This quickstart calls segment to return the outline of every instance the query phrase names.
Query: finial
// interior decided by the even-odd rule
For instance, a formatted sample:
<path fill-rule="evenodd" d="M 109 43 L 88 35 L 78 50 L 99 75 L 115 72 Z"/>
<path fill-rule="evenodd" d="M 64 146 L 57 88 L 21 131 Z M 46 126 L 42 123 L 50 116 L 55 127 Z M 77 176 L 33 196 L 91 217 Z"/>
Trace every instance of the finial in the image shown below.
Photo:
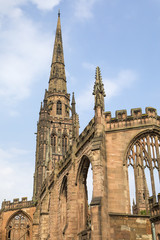
<path fill-rule="evenodd" d="M 75 103 L 74 91 L 72 94 L 72 104 L 76 104 Z"/>
<path fill-rule="evenodd" d="M 95 78 L 97 82 L 101 82 L 102 80 L 100 68 L 99 68 L 97 65 L 96 70 Z"/>
<path fill-rule="evenodd" d="M 60 8 L 58 11 L 58 17 L 60 17 Z"/>
<path fill-rule="evenodd" d="M 75 105 L 76 103 L 75 102 L 74 91 L 72 94 L 72 104 L 71 102 L 72 108 L 72 114 L 75 114 L 76 112 Z"/>
<path fill-rule="evenodd" d="M 47 100 L 47 89 L 45 89 L 44 101 L 45 100 Z"/>
<path fill-rule="evenodd" d="M 41 111 L 43 107 L 42 103 L 41 101 L 40 111 Z"/>
<path fill-rule="evenodd" d="M 101 108 L 104 112 L 104 98 L 106 95 L 105 96 L 104 86 L 102 80 L 100 69 L 98 66 L 96 69 L 95 80 L 95 82 L 93 91 L 93 95 L 95 95 L 95 105 L 94 110 L 95 108 L 95 111 L 98 106 L 101 107 Z"/>

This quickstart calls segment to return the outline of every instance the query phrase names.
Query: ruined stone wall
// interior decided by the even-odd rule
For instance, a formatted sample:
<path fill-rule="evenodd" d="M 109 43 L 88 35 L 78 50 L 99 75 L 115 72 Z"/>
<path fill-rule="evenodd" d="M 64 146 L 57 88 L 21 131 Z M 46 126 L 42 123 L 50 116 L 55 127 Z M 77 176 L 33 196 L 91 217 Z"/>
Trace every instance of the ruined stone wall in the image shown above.
<path fill-rule="evenodd" d="M 152 240 L 151 225 L 149 218 L 149 216 L 144 216 L 130 215 L 110 214 L 110 231 L 111 235 L 110 236 L 110 240 Z"/>
<path fill-rule="evenodd" d="M 20 202 L 19 199 L 14 199 L 14 201 L 12 202 L 8 201 L 4 201 L 2 204 L 2 208 L 0 214 L 0 221 L 1 225 L 0 232 L 0 239 L 2 240 L 6 240 L 6 228 L 9 221 L 12 217 L 13 216 L 17 214 L 15 213 L 23 213 L 27 216 L 30 221 L 30 239 L 32 239 L 32 229 L 33 215 L 35 211 L 35 204 L 31 201 L 27 201 L 27 198 L 22 198 L 22 199 Z"/>
<path fill-rule="evenodd" d="M 141 133 L 154 130 L 159 131 L 159 120 L 154 109 L 147 110 L 146 114 L 142 115 L 140 110 L 131 110 L 132 115 L 128 117 L 125 111 L 117 111 L 116 118 L 111 118 L 107 112 L 104 115 L 105 124 L 96 124 L 93 118 L 78 138 L 74 142 L 60 162 L 57 163 L 55 170 L 52 174 L 47 177 L 43 184 L 34 219 L 35 227 L 33 240 L 45 239 L 56 240 L 66 239 L 73 240 L 85 239 L 89 238 L 93 240 L 130 239 L 151 239 L 151 228 L 149 216 L 130 215 L 130 203 L 128 177 L 128 168 L 126 162 L 126 154 L 131 142 Z M 86 180 L 89 163 L 91 163 L 93 172 L 93 194 L 90 209 L 91 222 L 87 221 L 88 210 L 86 194 Z M 139 118 L 135 117 L 134 113 L 139 114 Z"/>
<path fill-rule="evenodd" d="M 159 240 L 160 238 L 160 220 L 159 220 L 154 223 L 156 236 L 156 240 Z"/>
<path fill-rule="evenodd" d="M 153 226 L 152 227 L 156 230 L 152 230 L 155 231 L 156 240 L 159 240 L 160 236 L 160 195 L 159 193 L 157 197 L 158 199 L 157 203 L 156 200 L 154 196 L 150 197 L 149 199 L 150 215 L 150 219 Z"/>
<path fill-rule="evenodd" d="M 137 135 L 146 131 L 150 132 L 155 130 L 156 128 L 158 132 L 160 123 L 159 117 L 157 117 L 156 110 L 152 108 L 146 108 L 146 113 L 143 115 L 141 109 L 131 109 L 131 116 L 127 116 L 126 110 L 116 111 L 116 117 L 112 119 L 110 112 L 105 113 L 105 117 L 106 145 L 106 160 L 107 160 L 106 164 L 108 184 L 108 207 L 110 212 L 123 213 L 130 213 L 129 181 L 128 178 L 127 156 L 126 156 L 129 145 L 133 139 L 135 139 Z"/>

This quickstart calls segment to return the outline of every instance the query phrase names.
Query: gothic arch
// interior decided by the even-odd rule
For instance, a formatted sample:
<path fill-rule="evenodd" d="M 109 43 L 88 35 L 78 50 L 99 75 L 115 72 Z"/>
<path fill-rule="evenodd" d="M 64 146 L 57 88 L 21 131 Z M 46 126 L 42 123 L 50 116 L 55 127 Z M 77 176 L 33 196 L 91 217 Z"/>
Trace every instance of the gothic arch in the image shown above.
<path fill-rule="evenodd" d="M 68 145 L 68 137 L 67 133 L 63 133 L 62 138 L 62 152 L 63 156 L 67 151 Z"/>
<path fill-rule="evenodd" d="M 77 205 L 77 213 L 79 221 L 78 222 L 78 231 L 80 232 L 88 228 L 89 225 L 90 227 L 90 220 L 91 222 L 90 215 L 90 210 L 88 204 L 88 196 L 87 183 L 86 183 L 88 171 L 90 164 L 92 165 L 90 159 L 85 155 L 83 155 L 79 164 L 79 165 L 76 178 L 77 192 L 77 200 L 78 198 Z"/>
<path fill-rule="evenodd" d="M 75 184 L 77 185 L 77 184 L 80 179 L 81 178 L 83 169 L 85 168 L 87 171 L 84 171 L 84 172 L 83 176 L 86 177 L 88 169 L 90 164 L 92 165 L 92 169 L 93 167 L 92 163 L 91 158 L 86 155 L 83 155 L 79 164 L 77 172 L 76 180 Z"/>
<path fill-rule="evenodd" d="M 63 192 L 65 190 L 66 192 L 65 188 L 67 187 L 67 178 L 66 174 L 63 178 L 60 189 L 59 196 L 60 198 L 60 196 Z"/>
<path fill-rule="evenodd" d="M 31 219 L 30 215 L 28 215 L 25 211 L 21 210 L 18 210 L 18 211 L 12 214 L 7 221 L 6 226 L 6 228 L 11 219 L 15 217 L 17 214 L 21 213 L 29 219 L 32 225 L 32 217 Z"/>
<path fill-rule="evenodd" d="M 124 162 L 124 167 L 126 168 L 128 179 L 128 188 L 129 186 L 129 178 L 131 173 L 129 173 L 129 167 L 132 172 L 132 187 L 134 184 L 135 192 L 135 197 L 136 203 L 137 204 L 133 203 L 133 213 L 140 213 L 144 211 L 148 212 L 149 207 L 148 204 L 148 200 L 149 196 L 153 195 L 156 200 L 156 177 L 158 173 L 160 180 L 160 132 L 156 129 L 148 129 L 141 132 L 134 137 L 130 142 L 125 153 Z M 131 189 L 128 190 L 131 191 Z M 134 177 L 134 182 L 133 180 Z"/>
<path fill-rule="evenodd" d="M 154 128 L 150 129 L 147 129 L 143 131 L 142 131 L 134 136 L 135 137 L 132 137 L 129 143 L 126 148 L 124 155 L 123 161 L 123 165 L 127 166 L 127 155 L 130 148 L 134 143 L 137 139 L 148 133 L 148 134 L 152 134 L 152 133 L 159 136 L 160 138 L 160 131 L 158 129 Z"/>
<path fill-rule="evenodd" d="M 67 228 L 67 200 L 68 190 L 67 181 L 67 177 L 66 174 L 63 178 L 60 189 L 59 196 L 60 212 L 60 230 L 63 235 L 64 235 Z"/>
<path fill-rule="evenodd" d="M 31 238 L 32 224 L 32 220 L 30 216 L 25 212 L 22 210 L 20 210 L 11 215 L 8 220 L 6 226 L 6 240 L 16 240 L 20 239 L 25 240 L 30 240 Z"/>
<path fill-rule="evenodd" d="M 57 152 L 57 134 L 52 133 L 51 138 L 51 140 L 52 152 L 55 153 Z"/>

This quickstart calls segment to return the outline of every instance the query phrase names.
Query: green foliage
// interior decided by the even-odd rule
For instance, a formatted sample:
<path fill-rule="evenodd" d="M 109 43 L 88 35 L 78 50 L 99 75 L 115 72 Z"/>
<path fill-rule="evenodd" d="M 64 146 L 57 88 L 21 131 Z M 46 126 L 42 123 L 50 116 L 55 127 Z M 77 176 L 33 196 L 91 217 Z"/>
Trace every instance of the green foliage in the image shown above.
<path fill-rule="evenodd" d="M 140 213 L 140 215 L 147 215 L 146 210 L 141 210 Z"/>

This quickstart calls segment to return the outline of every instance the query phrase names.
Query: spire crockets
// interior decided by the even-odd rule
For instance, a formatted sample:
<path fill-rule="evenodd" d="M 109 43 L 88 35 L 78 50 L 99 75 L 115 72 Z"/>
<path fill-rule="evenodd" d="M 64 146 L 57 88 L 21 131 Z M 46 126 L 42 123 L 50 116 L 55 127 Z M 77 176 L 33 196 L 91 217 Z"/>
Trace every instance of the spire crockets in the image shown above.
<path fill-rule="evenodd" d="M 60 16 L 60 12 L 59 10 L 58 15 L 57 27 L 56 31 L 54 47 L 52 60 L 50 76 L 49 85 L 49 91 L 52 92 L 60 92 L 67 93 L 66 80 L 65 71 L 64 58 L 63 49 L 62 36 L 61 29 Z"/>
<path fill-rule="evenodd" d="M 93 93 L 94 96 L 95 94 L 95 105 L 94 109 L 96 110 L 98 106 L 99 107 L 103 110 L 101 111 L 104 111 L 104 98 L 106 95 L 105 96 L 104 86 L 102 82 L 102 79 L 100 69 L 99 67 L 96 68 L 95 83 Z"/>

